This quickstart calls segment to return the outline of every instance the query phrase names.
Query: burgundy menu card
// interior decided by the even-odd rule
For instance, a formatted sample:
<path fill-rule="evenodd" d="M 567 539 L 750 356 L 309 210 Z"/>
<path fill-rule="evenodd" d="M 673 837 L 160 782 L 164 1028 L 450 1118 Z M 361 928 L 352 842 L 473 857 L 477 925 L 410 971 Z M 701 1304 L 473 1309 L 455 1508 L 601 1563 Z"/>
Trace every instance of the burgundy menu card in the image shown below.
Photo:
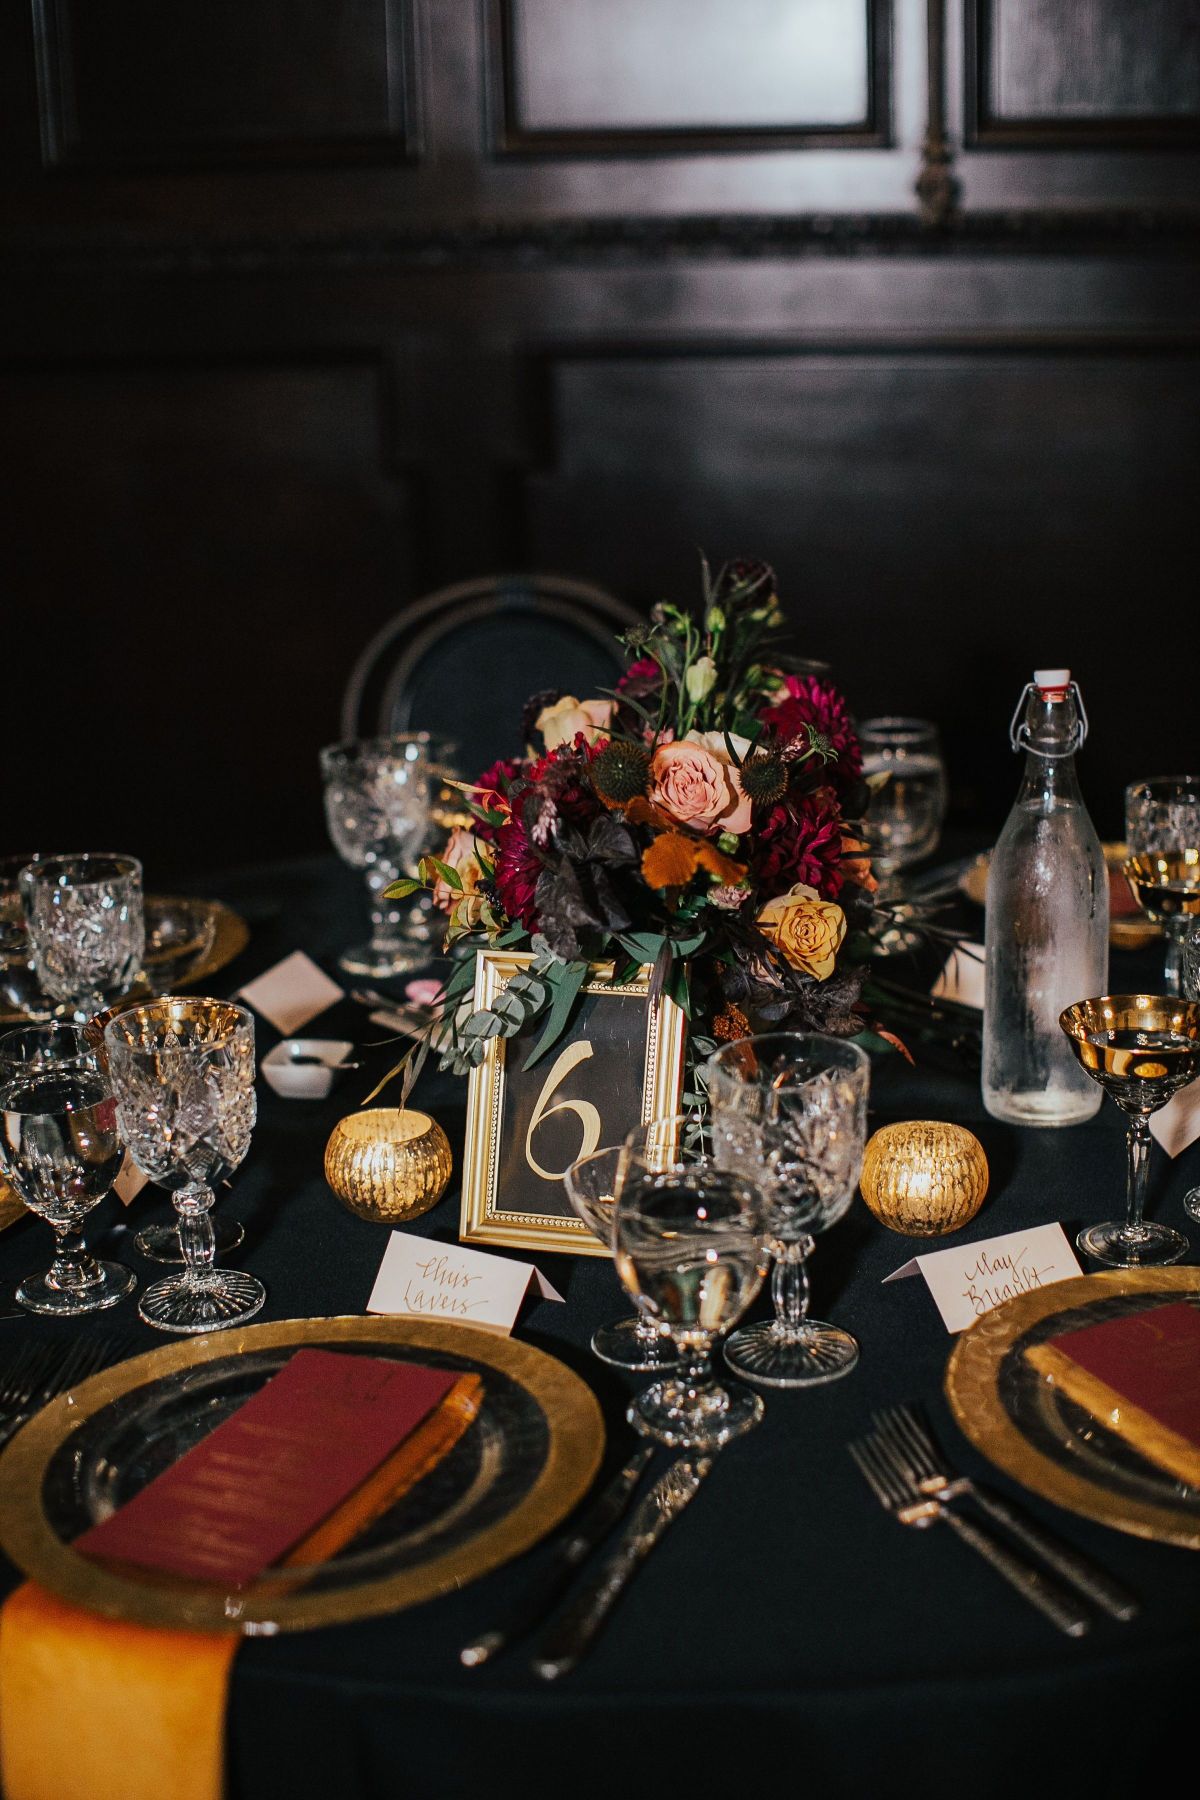
<path fill-rule="evenodd" d="M 302 1539 L 367 1478 L 441 1402 L 457 1380 L 455 1372 L 381 1358 L 306 1348 L 201 1442 L 111 1516 L 76 1539 L 74 1547 L 90 1555 L 192 1579 L 241 1586 L 252 1581 Z"/>
<path fill-rule="evenodd" d="M 1200 1310 L 1185 1300 L 1148 1308 L 1058 1335 L 1025 1352 L 1031 1362 L 1109 1429 L 1126 1438 L 1142 1454 L 1190 1484 L 1200 1486 Z"/>

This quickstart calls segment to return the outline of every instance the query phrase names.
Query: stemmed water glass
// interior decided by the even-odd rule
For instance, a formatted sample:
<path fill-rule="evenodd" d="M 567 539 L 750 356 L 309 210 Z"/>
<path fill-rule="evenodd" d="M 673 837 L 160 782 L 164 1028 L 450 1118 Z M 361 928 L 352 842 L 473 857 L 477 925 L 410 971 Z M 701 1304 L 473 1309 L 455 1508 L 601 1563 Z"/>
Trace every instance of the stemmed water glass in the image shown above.
<path fill-rule="evenodd" d="M 104 1036 L 122 1138 L 142 1173 L 172 1194 L 185 1263 L 183 1273 L 162 1279 L 144 1291 L 138 1311 L 147 1324 L 177 1333 L 203 1332 L 242 1323 L 256 1315 L 266 1298 L 262 1283 L 243 1271 L 216 1268 L 212 1221 L 213 1187 L 243 1162 L 256 1118 L 254 1025 L 251 1013 L 232 1002 L 204 998 L 172 997 L 124 1010 L 106 1024 Z"/>
<path fill-rule="evenodd" d="M 1127 1116 L 1127 1199 L 1125 1219 L 1097 1224 L 1078 1233 L 1078 1249 L 1096 1260 L 1114 1267 L 1153 1267 L 1176 1262 L 1189 1248 L 1188 1238 L 1169 1227 L 1144 1220 L 1151 1152 L 1150 1116 L 1200 1074 L 1200 1003 L 1171 996 L 1113 995 L 1082 1001 L 1064 1010 L 1059 1021 L 1080 1064 Z"/>
<path fill-rule="evenodd" d="M 619 1167 L 624 1150 L 620 1147 L 608 1147 L 580 1159 L 567 1170 L 563 1183 L 572 1206 L 585 1225 L 612 1251 Z M 679 1354 L 645 1311 L 598 1327 L 591 1339 L 591 1350 L 601 1361 L 634 1373 L 679 1368 Z"/>
<path fill-rule="evenodd" d="M 767 1271 L 761 1191 L 742 1171 L 718 1167 L 711 1157 L 684 1142 L 688 1120 L 681 1116 L 641 1126 L 627 1137 L 619 1163 L 614 1249 L 617 1271 L 626 1287 L 657 1321 L 659 1331 L 671 1339 L 682 1360 L 682 1369 L 655 1382 L 633 1401 L 626 1416 L 637 1431 L 667 1445 L 712 1450 L 757 1425 L 764 1411 L 761 1397 L 735 1384 L 718 1384 L 710 1366 L 715 1339 L 738 1321 L 757 1294 Z"/>
<path fill-rule="evenodd" d="M 365 872 L 372 932 L 368 943 L 346 951 L 337 959 L 346 972 L 382 979 L 417 969 L 429 961 L 429 946 L 407 936 L 405 903 L 384 899 L 384 890 L 407 872 L 429 830 L 432 780 L 438 765 L 439 744 L 428 732 L 348 741 L 324 748 L 320 754 L 327 824 L 336 851 L 349 866 Z"/>
<path fill-rule="evenodd" d="M 20 1027 L 0 1038 L 0 1168 L 29 1209 L 47 1220 L 57 1236 L 54 1262 L 46 1272 L 25 1278 L 15 1292 L 18 1303 L 34 1313 L 71 1317 L 111 1307 L 133 1290 L 135 1277 L 119 1263 L 99 1261 L 87 1252 L 80 1231 L 81 1221 L 106 1195 L 119 1169 L 122 1154 L 111 1084 L 99 1055 L 77 1027 L 61 1022 Z"/>
<path fill-rule="evenodd" d="M 872 789 L 865 823 L 875 869 L 894 886 L 899 871 L 936 850 L 947 805 L 947 779 L 937 728 L 932 722 L 912 717 L 886 716 L 865 721 L 857 730 L 863 758 L 863 776 Z"/>
<path fill-rule="evenodd" d="M 1123 867 L 1133 895 L 1149 918 L 1163 925 L 1166 941 L 1164 988 L 1167 995 L 1180 995 L 1183 946 L 1192 923 L 1200 914 L 1200 775 L 1178 775 L 1138 781 L 1126 788 L 1125 805 L 1128 859 Z"/>
<path fill-rule="evenodd" d="M 738 1330 L 725 1345 L 725 1361 L 746 1379 L 769 1386 L 791 1388 L 829 1382 L 850 1372 L 859 1358 L 859 1344 L 845 1329 L 808 1318 L 809 1286 L 807 1263 L 814 1236 L 840 1219 L 852 1201 L 865 1149 L 869 1060 L 858 1046 L 819 1034 L 773 1033 L 729 1043 L 710 1059 L 706 1071 L 712 1118 L 713 1155 L 721 1166 L 744 1171 L 762 1184 L 773 1265 L 774 1319 Z"/>
<path fill-rule="evenodd" d="M 103 852 L 36 858 L 20 871 L 19 882 L 33 960 L 42 990 L 81 1023 L 104 1009 L 113 998 L 126 993 L 141 971 L 145 940 L 141 864 L 133 857 Z"/>
<path fill-rule="evenodd" d="M 21 895 L 19 877 L 22 869 L 37 859 L 33 854 L 18 854 L 0 857 L 0 1002 L 16 1010 L 33 1022 L 50 1018 L 54 1009 L 38 980 Z"/>

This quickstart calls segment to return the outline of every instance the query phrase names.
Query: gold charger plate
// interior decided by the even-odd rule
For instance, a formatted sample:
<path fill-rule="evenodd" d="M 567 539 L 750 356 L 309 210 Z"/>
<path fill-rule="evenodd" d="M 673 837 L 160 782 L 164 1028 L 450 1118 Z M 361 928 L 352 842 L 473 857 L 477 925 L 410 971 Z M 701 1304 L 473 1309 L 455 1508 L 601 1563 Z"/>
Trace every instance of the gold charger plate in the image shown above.
<path fill-rule="evenodd" d="M 250 940 L 250 930 L 244 919 L 221 901 L 212 900 L 198 903 L 204 906 L 212 925 L 212 935 L 208 946 L 184 972 L 175 974 L 166 988 L 155 980 L 155 958 L 149 956 L 144 976 L 131 992 L 148 995 L 193 987 L 227 966 L 240 954 Z M 178 896 L 146 896 L 145 908 L 152 923 L 155 908 L 161 913 L 171 906 L 183 903 Z M 0 1025 L 24 1023 L 29 1015 L 12 1005 L 0 1007 Z"/>
<path fill-rule="evenodd" d="M 1068 1280 L 1012 1298 L 978 1320 L 961 1336 L 949 1360 L 944 1386 L 958 1426 L 981 1453 L 1033 1493 L 1113 1528 L 1150 1539 L 1200 1550 L 1200 1493 L 1151 1464 L 1033 1369 L 1023 1350 L 1047 1337 L 1106 1318 L 1195 1295 L 1200 1300 L 1200 1267 L 1118 1270 Z"/>
<path fill-rule="evenodd" d="M 264 1634 L 324 1626 L 402 1609 L 463 1585 L 529 1548 L 561 1520 L 590 1486 L 600 1462 L 605 1433 L 598 1403 L 585 1383 L 555 1359 L 525 1344 L 476 1328 L 390 1317 L 343 1317 L 262 1324 L 165 1346 L 99 1373 L 47 1407 L 17 1435 L 0 1460 L 0 1545 L 19 1569 L 65 1599 L 107 1617 L 158 1626 Z M 197 1442 L 286 1361 L 293 1349 L 314 1344 L 476 1371 L 484 1380 L 481 1413 L 447 1457 L 383 1518 L 331 1560 L 308 1571 L 300 1588 L 294 1571 L 273 1573 L 237 1592 L 138 1570 L 109 1568 L 72 1549 L 70 1540 Z"/>
<path fill-rule="evenodd" d="M 1161 937 L 1161 927 L 1139 913 L 1110 918 L 1110 942 L 1115 948 L 1135 950 L 1145 947 Z M 991 852 L 985 850 L 969 864 L 959 880 L 960 891 L 975 904 L 984 907 L 986 903 L 986 891 Z M 1101 845 L 1108 869 L 1119 874 L 1128 855 L 1128 845 L 1122 842 L 1108 842 Z"/>

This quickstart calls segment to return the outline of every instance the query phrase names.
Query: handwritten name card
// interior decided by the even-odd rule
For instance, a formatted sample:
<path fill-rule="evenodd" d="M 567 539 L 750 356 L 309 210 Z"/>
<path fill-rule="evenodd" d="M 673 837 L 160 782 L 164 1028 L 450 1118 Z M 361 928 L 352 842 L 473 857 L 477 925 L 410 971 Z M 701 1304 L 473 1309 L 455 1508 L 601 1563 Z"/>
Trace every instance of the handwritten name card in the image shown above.
<path fill-rule="evenodd" d="M 532 1288 L 545 1300 L 561 1302 L 563 1298 L 533 1265 L 459 1246 L 435 1242 L 407 1233 L 392 1232 L 366 1311 L 373 1313 L 398 1314 L 488 1326 L 510 1332 L 524 1298 Z"/>
<path fill-rule="evenodd" d="M 238 995 L 286 1036 L 291 1035 L 343 997 L 343 990 L 333 981 L 302 951 L 296 951 L 242 988 Z"/>
<path fill-rule="evenodd" d="M 1083 1273 L 1060 1224 L 1054 1223 L 919 1255 L 884 1279 L 888 1282 L 919 1274 L 924 1278 L 949 1333 L 959 1333 L 979 1317 L 1010 1298 Z"/>
<path fill-rule="evenodd" d="M 1163 1108 L 1151 1116 L 1149 1132 L 1172 1159 L 1200 1137 L 1200 1080 L 1179 1091 Z"/>

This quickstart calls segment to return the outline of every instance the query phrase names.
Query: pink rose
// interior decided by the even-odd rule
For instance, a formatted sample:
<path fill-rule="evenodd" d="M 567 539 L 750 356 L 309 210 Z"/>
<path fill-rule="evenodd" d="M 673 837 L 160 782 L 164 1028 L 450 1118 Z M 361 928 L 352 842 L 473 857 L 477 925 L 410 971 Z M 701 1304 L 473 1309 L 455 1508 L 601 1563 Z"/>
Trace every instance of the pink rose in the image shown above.
<path fill-rule="evenodd" d="M 717 754 L 705 744 L 688 739 L 659 745 L 652 759 L 650 800 L 679 823 L 709 836 L 726 830 L 738 834 L 750 828 L 751 804 L 742 792 L 730 759 Z"/>

